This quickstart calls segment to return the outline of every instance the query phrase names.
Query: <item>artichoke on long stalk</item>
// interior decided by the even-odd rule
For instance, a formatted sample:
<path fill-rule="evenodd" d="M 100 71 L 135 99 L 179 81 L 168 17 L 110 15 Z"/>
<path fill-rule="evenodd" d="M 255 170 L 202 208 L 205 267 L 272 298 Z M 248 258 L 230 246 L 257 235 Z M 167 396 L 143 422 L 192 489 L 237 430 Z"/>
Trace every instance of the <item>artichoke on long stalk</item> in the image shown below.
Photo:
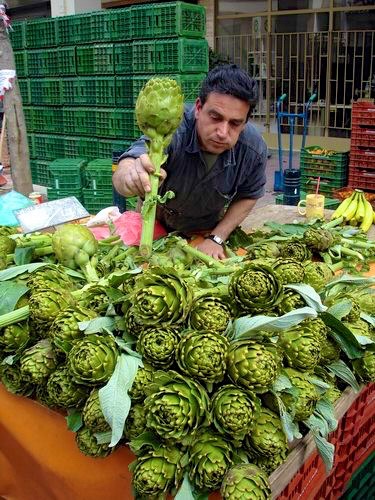
<path fill-rule="evenodd" d="M 142 211 L 143 225 L 140 246 L 140 253 L 145 257 L 150 256 L 152 247 L 157 201 L 157 195 L 160 173 L 160 168 L 167 158 L 165 151 L 181 121 L 183 113 L 184 99 L 180 88 L 176 81 L 166 78 L 156 78 L 149 80 L 138 95 L 135 111 L 138 125 L 141 130 L 149 139 L 148 148 L 149 157 L 154 167 L 154 172 L 150 175 L 151 191 L 146 193 L 144 205 Z"/>

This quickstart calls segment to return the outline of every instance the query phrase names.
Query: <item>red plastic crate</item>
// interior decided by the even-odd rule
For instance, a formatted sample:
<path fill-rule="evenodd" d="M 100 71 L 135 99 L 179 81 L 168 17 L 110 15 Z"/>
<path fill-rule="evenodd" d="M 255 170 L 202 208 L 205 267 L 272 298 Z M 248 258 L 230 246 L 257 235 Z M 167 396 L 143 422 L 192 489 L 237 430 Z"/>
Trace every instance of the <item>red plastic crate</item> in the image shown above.
<path fill-rule="evenodd" d="M 350 152 L 350 166 L 358 168 L 358 167 L 367 168 L 375 168 L 375 149 L 353 147 Z"/>
<path fill-rule="evenodd" d="M 327 477 L 324 464 L 317 452 L 312 453 L 303 464 L 287 486 L 277 498 L 277 500 L 337 500 L 341 495 L 352 474 L 369 455 L 375 451 L 375 384 L 371 383 L 365 387 L 339 422 L 337 430 L 330 434 L 329 441 L 336 445 L 335 459 L 333 469 Z"/>
<path fill-rule="evenodd" d="M 370 125 L 375 125 L 375 104 L 368 102 L 364 101 L 362 102 L 357 102 L 353 103 L 352 108 L 352 126 L 353 130 L 356 126 L 363 125 L 365 126 Z"/>
<path fill-rule="evenodd" d="M 354 167 L 349 167 L 349 175 L 348 186 L 354 188 L 358 188 L 369 191 L 375 191 L 375 170 L 368 169 L 368 170 L 363 169 Z"/>
<path fill-rule="evenodd" d="M 375 128 L 357 127 L 352 129 L 351 136 L 351 147 L 362 147 L 375 148 Z"/>

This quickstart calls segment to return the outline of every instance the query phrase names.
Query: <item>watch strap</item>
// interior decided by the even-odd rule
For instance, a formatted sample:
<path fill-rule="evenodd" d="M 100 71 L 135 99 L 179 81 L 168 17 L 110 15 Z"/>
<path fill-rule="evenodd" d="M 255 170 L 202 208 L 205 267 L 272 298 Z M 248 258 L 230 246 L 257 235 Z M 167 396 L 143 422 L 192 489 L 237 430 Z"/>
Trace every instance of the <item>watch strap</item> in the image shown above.
<path fill-rule="evenodd" d="M 223 246 L 224 242 L 224 240 L 218 236 L 214 234 L 211 234 L 206 237 L 206 238 L 211 240 L 218 244 L 218 245 Z"/>

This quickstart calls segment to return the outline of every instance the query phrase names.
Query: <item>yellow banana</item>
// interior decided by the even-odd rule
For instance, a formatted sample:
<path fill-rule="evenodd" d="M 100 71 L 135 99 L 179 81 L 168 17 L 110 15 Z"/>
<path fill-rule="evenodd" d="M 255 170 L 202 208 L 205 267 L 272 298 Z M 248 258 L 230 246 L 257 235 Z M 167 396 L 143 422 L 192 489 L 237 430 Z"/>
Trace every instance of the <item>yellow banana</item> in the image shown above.
<path fill-rule="evenodd" d="M 362 231 L 367 233 L 371 226 L 373 222 L 374 218 L 374 214 L 371 203 L 367 200 L 364 200 L 365 206 L 365 214 L 362 222 L 360 226 L 360 228 Z"/>
<path fill-rule="evenodd" d="M 375 210 L 373 213 L 373 222 L 375 225 Z"/>
<path fill-rule="evenodd" d="M 353 199 L 355 194 L 357 193 L 353 192 L 351 196 L 342 201 L 340 205 L 338 206 L 334 212 L 331 217 L 331 220 L 336 219 L 342 216 L 350 204 Z"/>
<path fill-rule="evenodd" d="M 366 200 L 363 192 L 362 192 L 358 194 L 358 205 L 357 210 L 355 214 L 355 218 L 357 222 L 361 223 L 363 221 L 365 213 L 365 202 Z"/>
<path fill-rule="evenodd" d="M 351 202 L 348 207 L 343 214 L 345 221 L 347 221 L 351 220 L 354 216 L 356 212 L 358 204 L 358 193 L 355 193 L 355 194 Z"/>

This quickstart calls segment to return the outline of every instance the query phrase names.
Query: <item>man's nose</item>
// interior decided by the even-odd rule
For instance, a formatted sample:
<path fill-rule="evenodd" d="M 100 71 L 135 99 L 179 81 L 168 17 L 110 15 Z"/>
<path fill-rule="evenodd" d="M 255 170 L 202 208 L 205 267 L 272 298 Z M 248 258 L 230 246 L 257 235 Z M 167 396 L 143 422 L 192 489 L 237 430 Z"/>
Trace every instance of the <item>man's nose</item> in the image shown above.
<path fill-rule="evenodd" d="M 223 121 L 218 124 L 217 130 L 217 134 L 221 137 L 225 137 L 228 135 L 229 127 L 228 123 Z"/>

